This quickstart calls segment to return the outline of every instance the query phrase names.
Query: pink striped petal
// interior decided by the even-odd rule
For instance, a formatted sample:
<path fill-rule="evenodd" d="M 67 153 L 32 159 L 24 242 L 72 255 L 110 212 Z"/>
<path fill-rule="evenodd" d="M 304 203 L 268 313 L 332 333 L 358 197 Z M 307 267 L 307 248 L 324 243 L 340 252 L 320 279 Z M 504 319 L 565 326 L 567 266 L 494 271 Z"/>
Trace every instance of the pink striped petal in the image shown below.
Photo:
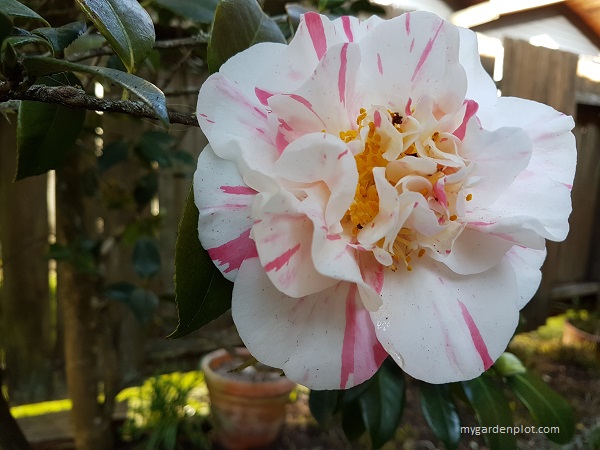
<path fill-rule="evenodd" d="M 432 383 L 445 383 L 474 378 L 490 367 L 494 360 L 502 354 L 518 323 L 517 285 L 511 264 L 505 260 L 488 271 L 475 275 L 463 276 L 456 274 L 443 265 L 426 257 L 410 271 L 386 272 L 382 293 L 383 305 L 377 312 L 371 314 L 375 324 L 378 338 L 386 350 L 410 376 Z"/>
<path fill-rule="evenodd" d="M 233 317 L 242 340 L 253 355 L 263 363 L 282 369 L 289 379 L 313 389 L 333 389 L 348 388 L 366 381 L 375 373 L 387 355 L 377 340 L 373 324 L 358 298 L 354 284 L 341 282 L 314 294 L 297 299 L 288 297 L 271 284 L 260 264 L 255 258 L 244 262 L 234 285 L 232 304 Z"/>
<path fill-rule="evenodd" d="M 199 218 L 198 229 L 200 241 L 224 276 L 230 280 L 234 281 L 239 268 L 245 259 L 257 256 L 255 243 L 249 236 L 252 220 L 250 216 L 250 209 L 257 192 L 245 184 L 235 165 L 216 156 L 209 144 L 201 153 L 198 162 L 198 166 L 194 176 L 194 199 L 199 211 Z"/>

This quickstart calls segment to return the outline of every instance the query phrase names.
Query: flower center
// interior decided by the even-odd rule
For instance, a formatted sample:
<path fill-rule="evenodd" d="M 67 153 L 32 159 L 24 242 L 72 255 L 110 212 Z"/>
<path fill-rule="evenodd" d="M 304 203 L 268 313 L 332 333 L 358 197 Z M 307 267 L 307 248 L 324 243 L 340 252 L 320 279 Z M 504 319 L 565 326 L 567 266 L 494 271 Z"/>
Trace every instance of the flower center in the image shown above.
<path fill-rule="evenodd" d="M 447 255 L 454 239 L 463 227 L 457 223 L 457 197 L 467 172 L 468 164 L 458 154 L 459 140 L 444 128 L 443 124 L 430 114 L 426 124 L 408 113 L 403 117 L 397 112 L 375 108 L 369 113 L 363 108 L 357 118 L 357 130 L 341 131 L 338 136 L 345 142 L 361 141 L 355 156 L 358 178 L 354 199 L 346 213 L 344 221 L 351 233 L 364 248 L 372 250 L 380 263 L 395 271 L 398 264 L 404 265 L 408 271 L 412 270 L 411 256 L 422 257 L 428 249 Z M 389 189 L 376 182 L 375 168 L 384 168 L 386 186 L 393 186 Z M 465 200 L 470 201 L 473 194 L 467 194 Z"/>

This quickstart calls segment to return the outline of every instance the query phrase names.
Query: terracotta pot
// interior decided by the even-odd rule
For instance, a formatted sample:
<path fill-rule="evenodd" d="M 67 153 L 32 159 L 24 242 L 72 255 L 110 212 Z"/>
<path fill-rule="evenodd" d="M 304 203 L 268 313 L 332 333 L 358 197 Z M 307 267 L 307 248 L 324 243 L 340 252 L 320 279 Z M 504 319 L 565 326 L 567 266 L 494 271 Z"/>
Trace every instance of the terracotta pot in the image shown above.
<path fill-rule="evenodd" d="M 600 352 L 600 336 L 595 334 L 591 334 L 580 329 L 575 326 L 567 320 L 564 323 L 562 342 L 568 345 L 578 345 L 585 344 L 593 346 L 596 352 Z"/>
<path fill-rule="evenodd" d="M 226 374 L 217 373 L 215 370 L 231 360 L 231 356 L 227 351 L 220 349 L 208 354 L 203 358 L 201 366 L 204 373 L 211 403 L 211 412 L 214 418 L 216 439 L 217 443 L 227 449 L 235 450 L 256 449 L 267 446 L 276 439 L 285 417 L 285 406 L 289 399 L 290 392 L 296 385 L 285 377 L 279 377 L 273 380 L 259 381 L 241 380 Z M 247 349 L 237 349 L 236 353 L 242 357 L 251 357 Z"/>

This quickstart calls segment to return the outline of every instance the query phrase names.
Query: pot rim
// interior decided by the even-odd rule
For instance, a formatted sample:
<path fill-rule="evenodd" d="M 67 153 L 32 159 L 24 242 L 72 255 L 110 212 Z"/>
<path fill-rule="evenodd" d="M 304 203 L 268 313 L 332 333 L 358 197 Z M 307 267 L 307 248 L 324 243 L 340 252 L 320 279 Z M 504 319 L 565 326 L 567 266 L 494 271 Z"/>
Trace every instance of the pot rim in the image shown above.
<path fill-rule="evenodd" d="M 582 330 L 576 326 L 568 319 L 566 320 L 565 321 L 565 325 L 576 331 L 576 332 L 584 337 L 589 340 L 597 344 L 600 344 L 600 335 L 598 334 L 592 334 L 583 330 Z"/>

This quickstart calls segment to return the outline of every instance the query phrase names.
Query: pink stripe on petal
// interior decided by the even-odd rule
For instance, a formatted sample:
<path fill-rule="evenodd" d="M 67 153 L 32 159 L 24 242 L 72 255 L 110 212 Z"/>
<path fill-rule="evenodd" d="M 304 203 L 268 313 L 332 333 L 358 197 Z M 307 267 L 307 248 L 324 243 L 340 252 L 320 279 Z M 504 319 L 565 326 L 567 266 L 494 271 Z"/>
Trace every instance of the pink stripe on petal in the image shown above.
<path fill-rule="evenodd" d="M 291 126 L 283 119 L 278 119 L 280 126 L 287 131 L 291 131 L 293 130 Z"/>
<path fill-rule="evenodd" d="M 347 53 L 348 45 L 347 43 L 342 46 L 340 54 L 340 66 L 338 80 L 338 88 L 340 103 L 345 105 L 346 101 L 345 95 L 346 87 L 347 58 Z"/>
<path fill-rule="evenodd" d="M 432 50 L 434 44 L 441 30 L 444 25 L 444 21 L 441 21 L 435 34 L 431 39 L 429 39 L 417 65 L 411 79 L 411 82 L 414 81 L 417 75 L 426 61 L 430 54 Z"/>
<path fill-rule="evenodd" d="M 459 140 L 463 140 L 465 136 L 468 123 L 471 118 L 477 113 L 479 106 L 477 102 L 473 100 L 465 100 L 466 106 L 465 115 L 461 124 L 453 133 Z"/>
<path fill-rule="evenodd" d="M 383 68 L 382 63 L 381 56 L 378 52 L 377 55 L 377 62 L 378 70 L 381 75 L 383 75 Z"/>
<path fill-rule="evenodd" d="M 381 126 L 381 122 L 382 120 L 380 112 L 377 109 L 374 114 L 374 124 L 376 127 L 380 127 Z"/>
<path fill-rule="evenodd" d="M 323 24 L 321 18 L 319 14 L 313 12 L 309 12 L 304 15 L 304 19 L 317 56 L 320 61 L 322 59 L 327 49 L 327 42 Z"/>
<path fill-rule="evenodd" d="M 411 111 L 412 102 L 412 98 L 409 97 L 409 98 L 406 104 L 405 109 L 405 114 L 407 117 L 412 115 L 412 109 Z"/>
<path fill-rule="evenodd" d="M 471 315 L 466 307 L 461 301 L 457 299 L 464 319 L 469 331 L 476 350 L 481 358 L 485 370 L 486 370 L 493 365 L 493 361 L 490 356 L 486 345 L 477 326 L 474 321 Z"/>
<path fill-rule="evenodd" d="M 250 228 L 236 238 L 220 246 L 207 250 L 212 260 L 220 266 L 227 264 L 229 266 L 223 271 L 226 273 L 239 269 L 244 260 L 258 256 L 255 243 L 250 237 Z"/>
<path fill-rule="evenodd" d="M 353 33 L 352 33 L 350 17 L 348 16 L 342 16 L 341 21 L 342 19 L 343 27 L 344 31 L 347 37 L 349 42 L 353 42 Z"/>
<path fill-rule="evenodd" d="M 247 186 L 220 186 L 221 187 L 219 189 L 223 192 L 227 194 L 242 195 L 253 195 L 257 194 L 257 191 Z"/>
<path fill-rule="evenodd" d="M 407 12 L 405 18 L 406 16 L 405 23 L 405 27 L 407 35 L 410 35 L 411 31 L 411 19 L 410 12 Z"/>
<path fill-rule="evenodd" d="M 273 96 L 274 94 L 268 92 L 256 87 L 255 90 L 255 94 L 262 105 L 268 106 L 268 102 L 269 98 Z"/>
<path fill-rule="evenodd" d="M 458 361 L 454 352 L 454 350 L 448 331 L 447 327 L 443 324 L 442 320 L 442 316 L 436 304 L 433 303 L 434 314 L 439 323 L 441 329 L 444 337 L 444 342 L 446 349 L 446 354 L 449 360 L 455 367 L 459 367 Z"/>
<path fill-rule="evenodd" d="M 411 42 L 410 49 L 409 47 L 409 52 L 412 53 L 414 49 L 415 42 L 415 38 L 413 38 Z"/>
<path fill-rule="evenodd" d="M 279 271 L 284 265 L 288 264 L 291 258 L 300 248 L 300 244 L 297 244 L 296 246 L 288 250 L 270 262 L 265 265 L 264 268 L 267 272 L 272 270 Z"/>
<path fill-rule="evenodd" d="M 347 154 L 349 153 L 348 149 L 346 149 L 346 150 L 340 153 L 337 158 L 339 160 Z"/>
<path fill-rule="evenodd" d="M 278 153 L 281 155 L 285 149 L 289 144 L 284 135 L 278 130 L 276 137 L 276 141 L 275 143 Z"/>
<path fill-rule="evenodd" d="M 435 184 L 433 188 L 434 192 L 436 195 L 438 201 L 442 206 L 446 207 L 447 203 L 447 198 L 446 193 L 444 187 L 445 183 L 445 179 L 440 179 Z"/>
<path fill-rule="evenodd" d="M 254 110 L 265 119 L 267 119 L 267 114 L 263 111 L 256 107 L 254 107 Z"/>
<path fill-rule="evenodd" d="M 346 321 L 342 349 L 342 358 L 340 384 L 340 389 L 344 389 L 346 387 L 349 377 L 354 371 L 354 361 L 355 357 L 354 352 L 356 337 L 356 304 L 355 302 L 356 286 L 354 283 L 350 288 L 346 300 Z"/>

